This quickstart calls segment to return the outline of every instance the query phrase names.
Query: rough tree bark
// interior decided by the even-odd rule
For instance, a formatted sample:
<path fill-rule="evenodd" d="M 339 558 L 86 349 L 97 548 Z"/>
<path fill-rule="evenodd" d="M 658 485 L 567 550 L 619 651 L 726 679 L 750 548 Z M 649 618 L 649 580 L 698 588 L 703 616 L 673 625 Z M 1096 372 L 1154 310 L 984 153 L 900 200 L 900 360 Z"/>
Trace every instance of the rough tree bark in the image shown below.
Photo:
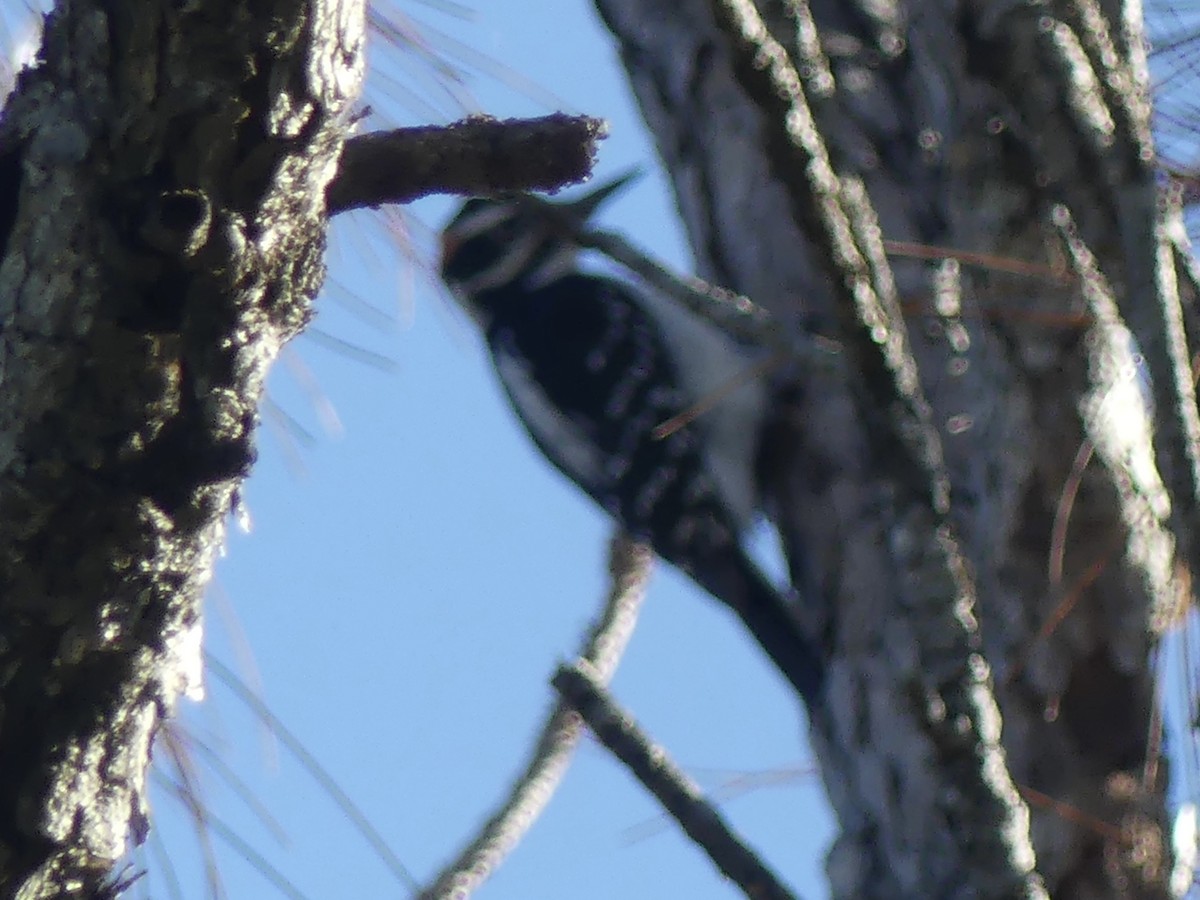
<path fill-rule="evenodd" d="M 0 899 L 112 896 L 120 889 L 109 868 L 146 829 L 145 776 L 153 736 L 182 693 L 200 685 L 200 600 L 241 482 L 253 461 L 257 410 L 267 370 L 283 344 L 304 327 L 324 275 L 323 252 L 328 216 L 355 206 L 405 202 L 429 192 L 555 188 L 588 176 L 605 123 L 577 115 L 508 122 L 474 118 L 447 128 L 404 129 L 348 139 L 363 74 L 364 0 L 194 0 L 64 0 L 47 20 L 38 64 L 22 73 L 0 120 L 0 654 Z"/>
<path fill-rule="evenodd" d="M 360 0 L 173 2 L 62 2 L 46 22 L 40 65 L 22 74 L 0 125 L 0 237 L 5 245 L 0 280 L 0 774 L 0 897 L 105 896 L 105 874 L 145 822 L 145 772 L 151 735 L 199 675 L 199 600 L 239 484 L 253 460 L 253 428 L 265 373 L 281 345 L 303 327 L 323 275 L 326 186 L 333 176 L 362 76 L 363 6 Z"/>
<path fill-rule="evenodd" d="M 665 162 L 702 276 L 752 297 L 792 328 L 814 326 L 846 344 L 847 365 L 838 372 L 779 372 L 779 417 L 764 449 L 764 483 L 804 598 L 796 613 L 829 651 L 827 702 L 810 713 L 810 735 L 841 830 L 827 863 L 833 896 L 859 898 L 1032 896 L 1044 888 L 1055 898 L 1166 897 L 1170 869 L 1163 765 L 1154 776 L 1152 648 L 1175 603 L 1191 601 L 1187 572 L 1195 562 L 1195 409 L 1167 225 L 1174 211 L 1158 197 L 1153 167 L 1139 5 L 1109 0 L 884 4 L 854 0 L 596 0 Z M 879 259 L 879 239 L 984 254 L 992 266 L 892 255 L 890 271 L 908 328 L 889 304 L 889 269 Z M 1158 414 L 1152 429 L 1135 375 L 1134 346 L 1146 355 Z M 1064 602 L 1073 607 L 1048 637 L 1038 632 Z M 995 707 L 1002 712 L 1002 753 L 994 741 Z M 943 475 L 950 486 L 948 507 L 937 497 Z"/>

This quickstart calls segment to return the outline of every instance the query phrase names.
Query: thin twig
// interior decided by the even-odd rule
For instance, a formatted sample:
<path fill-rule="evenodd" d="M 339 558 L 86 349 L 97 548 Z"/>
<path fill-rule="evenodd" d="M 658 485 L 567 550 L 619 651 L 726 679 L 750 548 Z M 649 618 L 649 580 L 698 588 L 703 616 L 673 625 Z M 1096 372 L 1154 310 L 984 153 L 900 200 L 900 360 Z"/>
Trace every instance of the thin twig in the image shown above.
<path fill-rule="evenodd" d="M 205 757 L 205 764 L 248 809 L 263 827 L 270 832 L 276 841 L 281 845 L 287 844 L 289 840 L 286 830 L 257 795 L 254 788 L 241 778 L 220 752 L 214 749 L 206 742 L 193 734 L 180 730 L 180 734 L 174 738 L 180 745 L 179 750 L 172 749 L 173 756 L 176 752 L 185 755 L 196 754 Z"/>
<path fill-rule="evenodd" d="M 953 259 L 964 265 L 978 268 L 987 271 L 998 272 L 1037 279 L 1053 283 L 1065 284 L 1070 282 L 1063 274 L 1050 266 L 990 253 L 984 253 L 949 247 L 943 247 L 907 241 L 883 240 L 883 246 L 888 255 L 911 259 L 932 260 Z"/>
<path fill-rule="evenodd" d="M 419 889 L 419 883 L 390 847 L 379 832 L 339 784 L 304 745 L 267 706 L 264 702 L 246 687 L 231 670 L 211 654 L 206 652 L 205 656 L 207 671 L 215 676 L 223 683 L 268 726 L 279 741 L 302 765 L 343 812 L 358 831 L 371 845 L 379 857 L 399 881 L 414 892 Z"/>
<path fill-rule="evenodd" d="M 704 798 L 698 786 L 673 763 L 663 748 L 655 744 L 636 724 L 630 714 L 619 707 L 587 665 L 561 666 L 552 681 L 563 700 L 576 710 L 596 736 L 659 801 L 693 841 L 703 850 L 722 873 L 736 884 L 746 896 L 755 900 L 795 900 L 795 896 L 740 838 L 734 833 L 718 811 Z"/>
<path fill-rule="evenodd" d="M 273 865 L 233 828 L 207 808 L 197 807 L 194 813 L 201 818 L 204 830 L 214 834 L 229 846 L 281 893 L 292 900 L 312 900 L 279 869 Z M 189 789 L 162 774 L 157 779 L 163 787 L 175 794 L 185 804 L 191 803 L 188 797 Z M 222 887 L 214 896 L 225 897 L 225 891 Z"/>
<path fill-rule="evenodd" d="M 503 803 L 456 858 L 421 895 L 421 900 L 467 897 L 485 881 L 522 838 L 550 800 L 567 769 L 582 732 L 579 716 L 561 701 L 553 706 L 522 775 L 515 781 Z M 633 631 L 653 557 L 648 547 L 619 534 L 613 540 L 610 558 L 611 588 L 604 609 L 585 640 L 580 655 L 604 682 L 610 679 Z"/>
<path fill-rule="evenodd" d="M 194 830 L 201 852 L 206 879 L 210 889 L 210 896 L 219 900 L 227 895 L 221 879 L 221 874 L 209 827 L 209 811 L 203 801 L 203 792 L 199 784 L 198 775 L 193 760 L 176 737 L 174 728 L 167 728 L 160 733 L 162 744 L 175 770 L 177 778 L 173 779 L 163 774 L 163 782 L 168 784 L 185 810 Z"/>
<path fill-rule="evenodd" d="M 165 882 L 166 893 L 170 900 L 184 900 L 184 893 L 176 870 L 170 855 L 166 849 L 160 829 L 152 827 L 148 845 L 156 863 L 155 873 Z M 148 893 L 141 891 L 145 897 L 149 897 Z"/>
<path fill-rule="evenodd" d="M 1109 840 L 1122 841 L 1126 838 L 1120 828 L 1081 810 L 1077 807 L 1052 797 L 1026 785 L 1022 785 L 1018 787 L 1025 800 L 1034 805 L 1051 810 L 1062 819 L 1085 827 Z"/>
<path fill-rule="evenodd" d="M 1068 531 L 1071 515 L 1085 471 L 1093 456 L 1094 446 L 1090 439 L 1085 437 L 1078 449 L 1070 470 L 1059 495 L 1052 524 L 1047 566 L 1047 580 L 1052 589 L 1057 590 L 1061 585 L 1063 574 Z"/>
<path fill-rule="evenodd" d="M 718 769 L 704 769 L 690 768 L 693 773 L 707 773 L 713 777 L 724 777 L 725 781 L 709 792 L 712 801 L 723 803 L 766 788 L 778 789 L 820 777 L 816 766 L 790 766 L 760 771 L 733 771 Z M 622 844 L 628 846 L 639 843 L 665 831 L 671 827 L 671 817 L 665 813 L 661 813 L 622 829 Z"/>
<path fill-rule="evenodd" d="M 731 377 L 714 390 L 699 399 L 684 410 L 654 427 L 651 432 L 651 438 L 656 441 L 663 440 L 686 426 L 714 408 L 745 385 L 751 383 L 782 362 L 784 356 L 779 352 L 775 352 Z"/>
<path fill-rule="evenodd" d="M 733 333 L 741 335 L 761 344 L 767 343 L 775 331 L 771 314 L 745 296 L 715 286 L 695 277 L 684 278 L 674 274 L 643 253 L 621 235 L 597 230 L 581 230 L 575 235 L 581 246 L 597 250 L 630 271 L 655 289 L 679 302 L 685 307 Z"/>

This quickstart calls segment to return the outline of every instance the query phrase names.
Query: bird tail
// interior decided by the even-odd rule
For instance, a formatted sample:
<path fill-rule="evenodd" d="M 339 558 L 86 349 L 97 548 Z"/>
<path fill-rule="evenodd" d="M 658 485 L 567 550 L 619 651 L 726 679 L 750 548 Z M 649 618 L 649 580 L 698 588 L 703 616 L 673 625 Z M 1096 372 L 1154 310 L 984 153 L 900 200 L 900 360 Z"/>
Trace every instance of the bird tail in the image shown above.
<path fill-rule="evenodd" d="M 695 580 L 711 594 L 735 612 L 780 671 L 800 695 L 810 711 L 820 703 L 825 674 L 824 658 L 813 641 L 806 636 L 783 595 L 770 584 L 758 568 L 741 551 L 708 559 L 702 570 L 694 573 Z"/>

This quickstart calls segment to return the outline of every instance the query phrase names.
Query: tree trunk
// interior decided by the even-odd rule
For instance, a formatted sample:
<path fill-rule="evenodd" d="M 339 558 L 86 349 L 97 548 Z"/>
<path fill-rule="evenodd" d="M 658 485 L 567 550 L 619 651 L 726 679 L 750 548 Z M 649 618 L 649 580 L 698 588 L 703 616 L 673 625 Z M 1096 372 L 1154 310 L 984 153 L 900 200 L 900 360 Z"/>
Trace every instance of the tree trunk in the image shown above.
<path fill-rule="evenodd" d="M 198 687 L 200 600 L 239 483 L 252 462 L 256 412 L 266 370 L 280 348 L 309 319 L 311 299 L 322 281 L 326 186 L 334 172 L 362 71 L 363 9 L 360 0 L 293 2 L 70 0 L 47 19 L 40 65 L 23 73 L 0 124 L 0 385 L 0 850 L 0 897 L 101 896 L 116 892 L 105 875 L 145 822 L 145 776 L 151 737 L 182 691 Z"/>
<path fill-rule="evenodd" d="M 1178 604 L 1191 601 L 1185 574 L 1195 562 L 1195 409 L 1169 233 L 1175 211 L 1157 197 L 1139 11 L 1104 2 L 878 4 L 840 0 L 597 0 L 671 179 L 702 277 L 750 296 L 790 329 L 813 327 L 844 344 L 844 365 L 821 371 L 792 366 L 776 375 L 780 413 L 763 446 L 764 498 L 782 532 L 802 599 L 796 614 L 829 651 L 826 702 L 810 712 L 810 736 L 842 831 L 826 861 L 835 898 L 1052 896 L 1058 898 L 1169 896 L 1165 766 L 1157 766 L 1151 651 Z M 1140 351 L 1153 378 L 1153 428 L 1135 356 Z"/>
<path fill-rule="evenodd" d="M 1147 660 L 1197 561 L 1197 419 L 1185 335 L 1195 333 L 1175 284 L 1172 208 L 1156 196 L 1138 22 L 1114 0 L 915 4 L 782 0 L 595 0 L 614 34 L 673 181 L 703 276 L 754 297 L 788 329 L 815 327 L 843 343 L 843 364 L 813 371 L 795 364 L 777 373 L 778 413 L 763 448 L 763 490 L 790 552 L 801 621 L 829 652 L 825 701 L 810 712 L 811 736 L 842 831 L 828 862 L 836 897 L 1166 897 L 1165 770 L 1154 770 L 1153 677 Z M 255 413 L 266 369 L 281 345 L 303 326 L 321 277 L 326 193 L 361 76 L 362 7 L 360 2 L 72 2 L 48 19 L 41 66 L 23 74 L 0 127 L 0 863 L 0 897 L 104 896 L 106 872 L 144 822 L 145 765 L 156 724 L 198 680 L 199 595 L 253 452 Z M 1133 354 L 1145 355 L 1157 417 L 1151 423 Z M 914 259 L 919 248 L 953 248 L 958 258 Z"/>

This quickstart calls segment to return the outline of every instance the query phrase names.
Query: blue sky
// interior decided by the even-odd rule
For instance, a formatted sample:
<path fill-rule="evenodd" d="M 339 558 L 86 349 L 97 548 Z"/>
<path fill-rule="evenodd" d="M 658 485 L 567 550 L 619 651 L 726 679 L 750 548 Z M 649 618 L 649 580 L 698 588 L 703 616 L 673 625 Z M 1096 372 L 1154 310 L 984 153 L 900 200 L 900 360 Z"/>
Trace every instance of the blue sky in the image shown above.
<path fill-rule="evenodd" d="M 208 605 L 208 649 L 251 683 L 360 806 L 419 880 L 429 880 L 494 806 L 519 768 L 553 696 L 547 682 L 558 662 L 572 656 L 603 595 L 608 526 L 578 493 L 540 460 L 505 406 L 472 325 L 421 267 L 431 259 L 431 237 L 456 204 L 442 198 L 409 208 L 411 255 L 402 254 L 369 213 L 338 221 L 329 259 L 330 275 L 313 335 L 293 343 L 271 381 L 271 406 L 302 422 L 316 440 L 301 442 L 269 411 L 260 441 L 260 460 L 245 490 L 251 533 L 233 530 Z M 742 773 L 780 773 L 783 783 L 734 798 L 724 808 L 745 837 L 807 898 L 826 895 L 820 862 L 832 829 L 819 779 L 803 770 L 810 763 L 801 711 L 731 617 L 676 573 L 658 566 L 639 627 L 614 682 L 614 691 L 657 739 L 708 788 L 719 788 Z M 480 71 L 465 84 L 468 110 L 513 117 L 562 109 L 607 117 L 612 135 L 601 146 L 599 178 L 639 165 L 648 176 L 608 207 L 604 221 L 674 267 L 690 265 L 665 186 L 607 37 L 584 0 L 496 3 L 464 20 L 432 5 L 403 9 L 506 69 Z M 479 896 L 487 898 L 737 897 L 704 856 L 670 826 L 630 843 L 629 829 L 649 830 L 659 810 L 622 768 L 589 739 L 545 816 Z M 209 805 L 311 898 L 402 896 L 404 892 L 327 798 L 214 678 L 206 704 L 184 710 L 187 726 L 234 766 L 288 833 L 283 847 L 210 772 L 200 776 Z M 376 46 L 367 100 L 376 111 L 403 125 L 457 118 L 464 111 L 395 57 L 382 73 Z M 154 794 L 162 838 L 190 898 L 203 896 L 199 849 L 167 791 Z M 261 876 L 217 841 L 222 877 L 232 898 L 272 895 Z M 330 337 L 392 360 L 387 371 L 330 349 Z M 151 896 L 168 896 L 153 846 L 146 851 Z M 436 112 L 405 101 L 399 83 L 434 99 Z M 430 31 L 434 52 L 456 52 Z"/>
<path fill-rule="evenodd" d="M 501 798 L 553 698 L 547 682 L 557 663 L 572 656 L 602 597 L 607 525 L 533 450 L 505 406 L 472 326 L 427 273 L 434 235 L 456 204 L 436 198 L 409 208 L 403 250 L 369 213 L 338 220 L 329 255 L 330 277 L 313 331 L 290 346 L 272 378 L 257 467 L 245 490 L 249 534 L 234 527 L 208 602 L 208 649 L 255 689 L 357 803 L 418 880 L 429 880 Z M 729 819 L 802 897 L 827 896 L 821 862 L 834 828 L 803 737 L 802 716 L 778 677 L 727 614 L 675 573 L 660 565 L 634 639 L 613 683 L 616 695 L 705 787 L 718 789 L 748 774 L 779 782 L 724 804 Z M 366 101 L 391 124 L 446 123 L 469 111 L 516 117 L 562 109 L 607 117 L 612 134 L 601 147 L 599 178 L 639 165 L 648 175 L 607 207 L 603 220 L 673 267 L 690 266 L 666 188 L 608 38 L 586 0 L 504 0 L 472 13 L 443 0 L 404 0 L 403 9 L 424 24 L 431 54 L 480 64 L 459 87 L 439 88 L 413 53 L 372 53 Z M 547 813 L 479 896 L 486 899 L 739 897 L 603 749 L 587 740 Z M 325 794 L 218 680 L 209 678 L 209 700 L 183 708 L 183 723 L 249 785 L 284 837 L 266 828 L 194 749 L 201 793 L 210 810 L 313 899 L 407 895 Z M 136 861 L 147 869 L 142 896 L 172 897 L 171 870 L 189 899 L 207 896 L 202 851 L 185 816 L 157 775 L 153 797 L 157 830 Z M 222 879 L 231 898 L 281 896 L 248 863 L 213 836 Z M 1174 136 L 1174 158 L 1194 159 L 1194 138 Z M 26 13 L 26 0 L 0 1 L 9 22 Z M 306 441 L 282 422 L 289 415 L 314 436 Z M 341 341 L 362 351 L 348 355 L 330 348 Z"/>

